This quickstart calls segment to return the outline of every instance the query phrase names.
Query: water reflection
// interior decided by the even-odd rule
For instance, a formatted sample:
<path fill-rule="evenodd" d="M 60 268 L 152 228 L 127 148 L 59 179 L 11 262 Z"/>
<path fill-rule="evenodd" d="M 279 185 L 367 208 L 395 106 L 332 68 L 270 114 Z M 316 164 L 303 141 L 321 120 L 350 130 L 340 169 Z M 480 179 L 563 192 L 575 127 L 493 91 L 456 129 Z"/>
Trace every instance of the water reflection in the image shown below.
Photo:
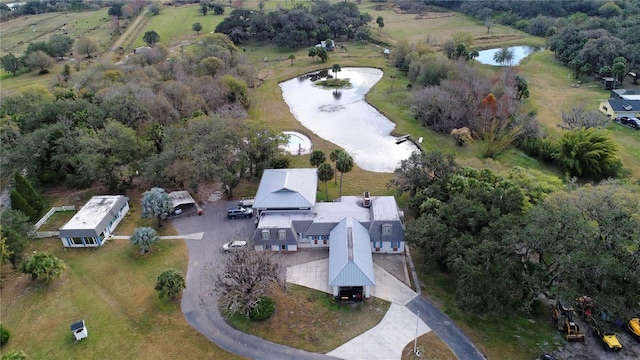
<path fill-rule="evenodd" d="M 412 143 L 395 144 L 395 137 L 389 135 L 395 125 L 364 100 L 364 96 L 372 86 L 382 78 L 383 74 L 381 70 L 369 68 L 342 68 L 341 79 L 350 79 L 351 87 L 338 90 L 315 86 L 313 82 L 331 77 L 328 70 L 307 74 L 280 84 L 285 102 L 289 105 L 291 112 L 301 124 L 319 136 L 342 147 L 353 157 L 356 164 L 366 170 L 376 172 L 393 172 L 401 160 L 408 158 L 416 148 Z"/>
<path fill-rule="evenodd" d="M 513 57 L 512 61 L 508 64 L 503 64 L 499 63 L 494 60 L 494 55 L 502 48 L 498 48 L 481 51 L 480 50 L 479 55 L 475 60 L 483 64 L 496 66 L 500 66 L 517 65 L 525 58 L 531 54 L 535 52 L 544 50 L 544 47 L 532 46 L 515 46 L 507 48 L 513 53 Z"/>

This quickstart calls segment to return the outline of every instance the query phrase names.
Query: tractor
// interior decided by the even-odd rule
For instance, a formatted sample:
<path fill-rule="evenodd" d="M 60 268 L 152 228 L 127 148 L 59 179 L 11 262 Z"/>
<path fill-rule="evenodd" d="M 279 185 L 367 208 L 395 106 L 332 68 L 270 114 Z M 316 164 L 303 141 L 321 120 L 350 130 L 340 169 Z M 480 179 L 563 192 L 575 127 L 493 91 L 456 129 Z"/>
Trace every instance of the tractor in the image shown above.
<path fill-rule="evenodd" d="M 633 338 L 637 341 L 640 342 L 640 317 L 630 319 L 627 323 L 625 327 L 627 331 L 631 336 Z"/>
<path fill-rule="evenodd" d="M 584 334 L 580 332 L 579 326 L 575 322 L 573 318 L 574 316 L 574 309 L 562 301 L 558 300 L 554 308 L 553 317 L 559 330 L 563 333 L 563 335 L 567 341 L 584 341 Z"/>
<path fill-rule="evenodd" d="M 592 318 L 592 324 L 594 331 L 594 335 L 598 337 L 602 342 L 605 349 L 606 350 L 621 351 L 622 347 L 621 343 L 619 342 L 615 333 L 606 329 L 602 323 Z"/>

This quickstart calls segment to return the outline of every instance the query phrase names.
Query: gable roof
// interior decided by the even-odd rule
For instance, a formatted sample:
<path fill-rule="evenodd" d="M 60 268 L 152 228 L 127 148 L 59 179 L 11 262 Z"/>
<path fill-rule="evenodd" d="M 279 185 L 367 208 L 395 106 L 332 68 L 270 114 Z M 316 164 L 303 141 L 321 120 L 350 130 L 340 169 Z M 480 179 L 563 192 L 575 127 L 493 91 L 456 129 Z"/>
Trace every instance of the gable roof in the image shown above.
<path fill-rule="evenodd" d="M 613 111 L 618 112 L 632 111 L 633 112 L 640 112 L 640 100 L 634 100 L 614 99 L 609 99 L 608 101 L 610 106 Z"/>
<path fill-rule="evenodd" d="M 120 195 L 110 196 L 112 195 L 106 195 L 102 196 L 94 196 L 60 229 L 59 238 L 76 237 L 98 237 L 120 210 L 128 201 L 127 197 Z"/>
<path fill-rule="evenodd" d="M 257 194 L 256 194 L 253 207 L 257 209 L 288 209 L 311 208 L 315 205 L 315 201 L 317 188 L 317 173 L 315 168 L 307 169 L 266 169 L 261 179 Z"/>
<path fill-rule="evenodd" d="M 371 252 L 369 236 L 367 229 L 356 220 L 350 217 L 344 219 L 331 231 L 329 249 L 329 286 L 368 286 L 375 285 L 372 256 Z"/>

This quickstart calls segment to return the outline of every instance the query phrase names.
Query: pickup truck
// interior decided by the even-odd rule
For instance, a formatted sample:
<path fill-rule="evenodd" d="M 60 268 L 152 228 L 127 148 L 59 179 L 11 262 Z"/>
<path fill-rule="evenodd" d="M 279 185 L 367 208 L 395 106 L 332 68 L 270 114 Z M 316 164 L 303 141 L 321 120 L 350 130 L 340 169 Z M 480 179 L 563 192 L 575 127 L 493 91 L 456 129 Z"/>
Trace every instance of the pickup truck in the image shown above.
<path fill-rule="evenodd" d="M 244 197 L 238 202 L 238 206 L 243 207 L 252 207 L 254 203 L 254 197 Z"/>

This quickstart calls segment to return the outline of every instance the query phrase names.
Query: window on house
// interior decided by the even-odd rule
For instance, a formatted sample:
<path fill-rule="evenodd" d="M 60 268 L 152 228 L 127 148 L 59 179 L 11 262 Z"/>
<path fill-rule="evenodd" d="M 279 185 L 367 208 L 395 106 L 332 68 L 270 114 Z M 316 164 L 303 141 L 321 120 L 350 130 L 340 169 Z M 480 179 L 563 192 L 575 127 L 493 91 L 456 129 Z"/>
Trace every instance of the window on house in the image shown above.
<path fill-rule="evenodd" d="M 390 235 L 392 230 L 392 225 L 390 224 L 386 224 L 382 225 L 382 234 L 385 235 Z"/>
<path fill-rule="evenodd" d="M 278 239 L 281 240 L 286 240 L 286 231 L 284 230 L 278 230 Z"/>
<path fill-rule="evenodd" d="M 269 240 L 269 230 L 262 230 L 261 235 L 262 233 L 262 240 Z"/>
<path fill-rule="evenodd" d="M 287 250 L 287 245 L 281 245 L 280 248 L 280 250 L 285 251 Z"/>

